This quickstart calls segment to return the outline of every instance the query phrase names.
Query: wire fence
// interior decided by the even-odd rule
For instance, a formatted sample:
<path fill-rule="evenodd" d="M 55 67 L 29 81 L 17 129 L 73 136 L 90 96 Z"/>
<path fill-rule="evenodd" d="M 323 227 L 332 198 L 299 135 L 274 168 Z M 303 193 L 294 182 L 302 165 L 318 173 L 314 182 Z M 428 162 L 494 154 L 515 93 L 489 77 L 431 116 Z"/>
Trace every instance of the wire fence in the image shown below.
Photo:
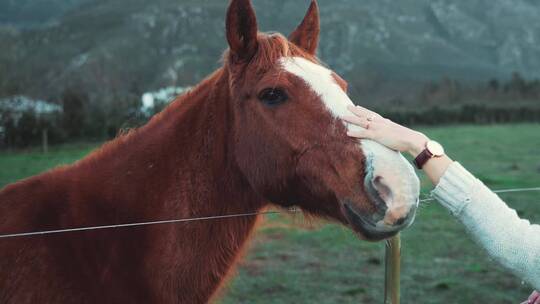
<path fill-rule="evenodd" d="M 203 221 L 234 218 L 249 217 L 262 215 L 283 214 L 300 213 L 301 210 L 294 208 L 290 208 L 285 211 L 271 211 L 255 212 L 235 214 L 200 217 L 179 219 L 161 220 L 128 223 L 122 224 L 117 224 L 93 226 L 69 228 L 63 229 L 37 231 L 6 234 L 0 234 L 0 239 L 35 236 L 42 235 L 47 235 L 74 232 L 88 231 L 109 229 L 135 227 L 170 224 L 184 223 L 188 222 Z M 534 187 L 530 188 L 519 188 L 494 190 L 493 193 L 531 192 L 536 191 L 540 191 L 540 187 Z M 421 199 L 420 202 L 427 202 L 435 200 L 434 198 L 429 198 L 425 199 Z"/>

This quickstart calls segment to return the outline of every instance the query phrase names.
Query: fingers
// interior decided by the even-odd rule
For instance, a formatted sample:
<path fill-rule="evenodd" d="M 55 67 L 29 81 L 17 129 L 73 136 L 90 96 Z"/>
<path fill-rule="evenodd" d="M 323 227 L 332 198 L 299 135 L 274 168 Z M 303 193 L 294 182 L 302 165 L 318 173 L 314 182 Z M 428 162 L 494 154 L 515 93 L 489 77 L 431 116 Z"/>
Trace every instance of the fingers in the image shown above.
<path fill-rule="evenodd" d="M 528 300 L 530 302 L 528 303 L 540 304 L 540 294 L 536 291 L 534 291 L 531 295 Z"/>
<path fill-rule="evenodd" d="M 347 135 L 354 138 L 367 139 L 373 139 L 375 135 L 374 130 L 379 128 L 373 128 L 379 126 L 383 119 L 380 115 L 376 113 L 362 107 L 350 105 L 347 109 L 355 115 L 348 115 L 341 118 L 347 122 L 364 128 L 364 130 L 351 130 L 347 132 Z"/>
<path fill-rule="evenodd" d="M 526 303 L 531 304 L 540 304 L 540 294 L 536 291 L 534 291 L 530 296 L 526 302 Z"/>
<path fill-rule="evenodd" d="M 369 124 L 369 123 L 365 118 L 361 118 L 357 116 L 344 116 L 342 119 L 347 122 L 352 124 L 357 125 L 363 128 L 367 129 Z"/>
<path fill-rule="evenodd" d="M 364 130 L 360 130 L 348 131 L 347 134 L 350 137 L 362 139 L 372 139 L 373 137 L 373 133 L 371 130 L 365 129 Z"/>
<path fill-rule="evenodd" d="M 350 105 L 347 109 L 357 116 L 364 117 L 371 117 L 376 118 L 380 118 L 382 117 L 378 114 L 374 112 L 360 106 L 356 106 Z"/>

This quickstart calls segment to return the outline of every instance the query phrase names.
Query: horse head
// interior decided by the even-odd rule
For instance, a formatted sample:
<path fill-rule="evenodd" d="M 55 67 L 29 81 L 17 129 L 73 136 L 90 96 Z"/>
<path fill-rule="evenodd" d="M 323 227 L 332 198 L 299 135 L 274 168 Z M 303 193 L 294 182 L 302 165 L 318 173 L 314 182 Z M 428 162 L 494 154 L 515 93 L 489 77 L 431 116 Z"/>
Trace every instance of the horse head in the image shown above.
<path fill-rule="evenodd" d="M 225 55 L 225 68 L 228 73 L 230 93 L 230 107 L 234 120 L 232 142 L 234 156 L 240 170 L 250 185 L 258 194 L 274 204 L 286 207 L 295 205 L 314 215 L 334 219 L 350 227 L 362 237 L 369 240 L 379 240 L 390 237 L 412 223 L 418 205 L 419 182 L 412 167 L 403 156 L 374 142 L 366 140 L 357 141 L 347 137 L 347 130 L 355 127 L 342 122 L 341 117 L 348 114 L 347 106 L 353 104 L 347 93 L 347 83 L 334 72 L 322 64 L 316 57 L 320 28 L 318 4 L 313 1 L 303 21 L 288 38 L 276 33 L 262 33 L 258 31 L 256 17 L 250 0 L 231 0 L 226 21 L 226 34 L 230 49 Z"/>

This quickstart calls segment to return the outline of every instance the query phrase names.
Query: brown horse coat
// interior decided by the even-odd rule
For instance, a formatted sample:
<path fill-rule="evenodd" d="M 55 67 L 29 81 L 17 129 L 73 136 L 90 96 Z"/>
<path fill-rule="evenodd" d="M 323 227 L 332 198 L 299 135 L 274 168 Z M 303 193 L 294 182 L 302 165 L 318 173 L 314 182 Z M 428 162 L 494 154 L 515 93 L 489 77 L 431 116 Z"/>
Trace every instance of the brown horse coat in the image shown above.
<path fill-rule="evenodd" d="M 232 0 L 227 17 L 227 37 L 231 50 L 225 54 L 224 65 L 188 93 L 180 97 L 143 127 L 111 141 L 76 164 L 55 169 L 10 185 L 0 191 L 0 234 L 147 221 L 235 214 L 260 211 L 271 203 L 283 206 L 298 205 L 310 213 L 331 218 L 362 232 L 366 223 L 360 216 L 383 213 L 392 206 L 379 210 L 382 204 L 363 186 L 367 168 L 365 158 L 357 143 L 346 136 L 346 126 L 329 112 L 320 101 L 321 97 L 297 76 L 285 72 L 276 64 L 283 57 L 301 58 L 319 64 L 314 55 L 318 43 L 319 23 L 317 4 L 313 2 L 304 20 L 288 41 L 282 35 L 258 33 L 254 13 L 249 0 Z M 239 217 L 207 221 L 67 233 L 53 235 L 0 239 L 0 303 L 204 303 L 209 301 L 226 279 L 256 225 L 257 217 Z M 380 239 L 398 231 L 399 227 L 372 237 Z M 335 74 L 335 82 L 345 91 L 346 83 Z"/>

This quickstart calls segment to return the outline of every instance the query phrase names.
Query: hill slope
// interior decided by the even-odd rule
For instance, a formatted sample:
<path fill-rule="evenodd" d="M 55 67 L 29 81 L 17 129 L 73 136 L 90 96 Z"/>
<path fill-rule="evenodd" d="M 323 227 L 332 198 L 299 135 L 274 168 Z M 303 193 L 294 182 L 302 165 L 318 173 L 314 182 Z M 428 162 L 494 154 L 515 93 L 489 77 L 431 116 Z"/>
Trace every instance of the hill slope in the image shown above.
<path fill-rule="evenodd" d="M 0 1 L 0 37 L 3 47 L 0 57 L 0 94 L 7 95 L 17 92 L 44 98 L 57 96 L 68 85 L 83 86 L 87 91 L 108 94 L 136 93 L 170 85 L 189 85 L 198 81 L 216 67 L 221 53 L 226 47 L 224 36 L 224 17 L 227 1 L 217 0 L 157 0 L 153 1 L 133 0 L 51 0 L 43 1 L 21 0 Z M 515 70 L 528 77 L 540 77 L 540 2 L 529 0 L 490 0 L 462 1 L 403 0 L 398 3 L 390 0 L 320 0 L 322 19 L 322 35 L 320 57 L 352 83 L 352 93 L 358 97 L 389 98 L 398 94 L 405 94 L 426 81 L 446 76 L 465 81 L 485 80 L 492 77 L 507 77 Z M 275 30 L 287 33 L 300 21 L 308 5 L 308 0 L 254 0 L 262 31 Z"/>

